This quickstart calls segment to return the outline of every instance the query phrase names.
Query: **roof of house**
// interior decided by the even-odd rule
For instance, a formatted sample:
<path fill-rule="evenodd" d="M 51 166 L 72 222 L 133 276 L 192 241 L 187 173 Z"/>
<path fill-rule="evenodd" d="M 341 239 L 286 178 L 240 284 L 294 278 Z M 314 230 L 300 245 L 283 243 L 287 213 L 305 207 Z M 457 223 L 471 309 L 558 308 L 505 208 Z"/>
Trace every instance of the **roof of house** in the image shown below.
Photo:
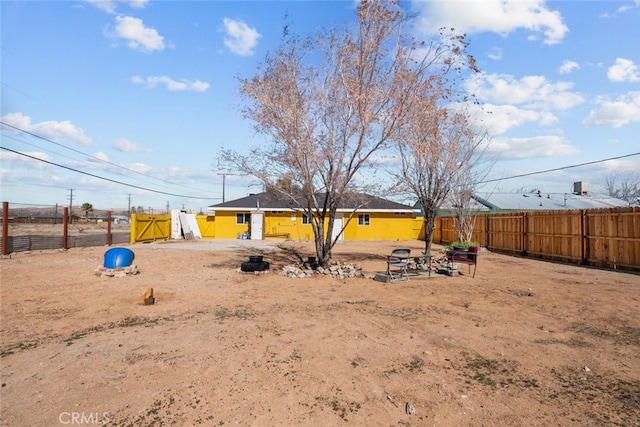
<path fill-rule="evenodd" d="M 546 193 L 539 192 L 535 193 L 474 193 L 473 198 L 482 204 L 493 210 L 561 210 L 626 207 L 630 204 L 624 200 L 619 199 L 608 196 L 589 194 L 585 195 L 570 193 Z"/>
<path fill-rule="evenodd" d="M 254 210 L 258 209 L 265 210 L 300 210 L 300 205 L 296 205 L 292 201 L 279 198 L 277 194 L 269 192 L 261 192 L 263 193 L 254 194 L 238 199 L 226 202 L 208 206 L 207 211 L 225 211 Z M 365 194 L 352 194 L 351 197 L 346 197 L 338 208 L 338 211 L 352 211 L 357 208 L 361 211 L 374 212 L 374 211 L 385 212 L 413 212 L 416 210 L 410 206 L 374 196 Z"/>

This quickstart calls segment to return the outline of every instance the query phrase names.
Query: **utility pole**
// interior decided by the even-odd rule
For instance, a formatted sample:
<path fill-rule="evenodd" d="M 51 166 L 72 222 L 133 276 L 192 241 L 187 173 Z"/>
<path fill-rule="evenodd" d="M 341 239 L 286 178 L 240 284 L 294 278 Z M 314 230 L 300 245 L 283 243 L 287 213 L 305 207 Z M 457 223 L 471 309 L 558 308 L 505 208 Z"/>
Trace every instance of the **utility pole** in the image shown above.
<path fill-rule="evenodd" d="M 236 174 L 226 173 L 217 173 L 217 175 L 221 175 L 222 177 L 222 203 L 226 202 L 225 201 L 225 194 L 226 180 L 226 176 L 232 176 Z"/>
<path fill-rule="evenodd" d="M 221 175 L 222 177 L 222 203 L 226 202 L 225 201 L 225 186 L 227 173 L 219 173 L 216 175 Z"/>
<path fill-rule="evenodd" d="M 73 195 L 73 189 L 69 189 L 70 193 L 69 200 L 69 214 L 70 218 L 74 217 L 72 215 Z"/>
<path fill-rule="evenodd" d="M 131 196 L 133 195 L 129 194 L 128 195 L 128 217 L 131 218 Z"/>

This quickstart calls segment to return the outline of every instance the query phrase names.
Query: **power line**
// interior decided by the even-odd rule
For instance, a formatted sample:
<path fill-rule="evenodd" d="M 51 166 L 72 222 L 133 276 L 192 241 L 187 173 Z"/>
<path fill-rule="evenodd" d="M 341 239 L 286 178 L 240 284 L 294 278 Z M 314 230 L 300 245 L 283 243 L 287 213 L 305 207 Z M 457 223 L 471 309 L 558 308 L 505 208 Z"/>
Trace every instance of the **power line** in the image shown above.
<path fill-rule="evenodd" d="M 593 164 L 602 163 L 607 161 L 620 159 L 635 156 L 640 155 L 640 152 L 619 156 L 605 159 L 592 161 L 578 164 L 555 168 L 541 171 L 533 172 L 495 179 L 480 181 L 475 184 L 482 184 L 501 181 L 505 180 L 535 175 L 551 172 L 569 169 Z"/>
<path fill-rule="evenodd" d="M 155 190 L 131 184 L 100 176 L 76 169 L 45 160 L 4 147 L 0 146 L 1 149 L 45 163 L 65 169 L 82 174 L 106 181 L 150 192 L 178 197 L 194 199 L 217 200 L 216 198 L 209 198 L 197 196 L 190 196 L 166 192 L 158 190 Z"/>
<path fill-rule="evenodd" d="M 53 144 L 79 154 L 90 158 L 99 162 L 107 164 L 127 171 L 133 173 L 153 179 L 170 185 L 174 185 L 174 183 L 126 167 L 100 158 L 73 148 L 65 146 L 65 145 L 28 131 L 7 123 L 0 121 L 0 124 L 26 134 Z M 10 136 L 8 137 L 14 140 L 29 145 L 40 148 L 25 141 Z M 72 158 L 52 151 L 46 150 L 52 153 L 74 160 Z M 187 187 L 197 191 L 201 191 L 203 190 Z M 121 174 L 120 174 L 122 176 L 126 176 Z"/>
<path fill-rule="evenodd" d="M 39 161 L 96 178 L 115 183 L 155 193 L 187 198 L 211 200 L 216 200 L 219 198 L 206 198 L 195 196 L 188 196 L 156 190 L 130 184 L 82 171 L 32 156 L 4 147 L 0 147 L 5 150 Z M 560 167 L 556 168 L 493 179 L 476 182 L 475 184 L 483 184 L 536 175 L 590 165 L 640 155 L 640 152 L 625 155 Z M 104 163 L 150 178 L 169 184 L 171 183 L 156 177 L 142 173 L 91 155 L 69 147 L 4 122 L 0 121 L 1 124 L 32 136 L 54 144 Z M 225 179 L 227 175 L 233 175 L 228 173 L 217 173 L 223 177 L 223 202 L 224 200 L 224 189 Z M 16 138 L 11 138 L 25 144 L 32 145 Z"/>
<path fill-rule="evenodd" d="M 49 149 L 41 147 L 11 136 L 5 136 L 5 138 L 12 139 L 40 150 L 54 154 L 70 160 L 82 163 L 91 167 L 91 163 L 79 161 L 73 157 L 53 151 Z M 56 143 L 52 141 L 48 141 L 58 145 L 59 145 L 70 150 L 87 156 L 96 160 L 116 166 L 131 172 L 133 172 L 143 176 L 153 178 L 159 181 L 170 184 L 170 183 L 160 179 L 145 174 L 134 170 L 131 170 L 123 166 L 118 165 L 98 158 L 63 145 Z M 127 175 L 120 173 L 116 171 L 110 171 L 110 172 L 121 176 L 126 177 Z"/>
<path fill-rule="evenodd" d="M 38 103 L 40 103 L 41 102 L 37 100 L 24 93 L 17 89 L 9 85 L 4 82 L 0 82 L 2 85 L 8 88 L 25 97 L 28 99 Z"/>

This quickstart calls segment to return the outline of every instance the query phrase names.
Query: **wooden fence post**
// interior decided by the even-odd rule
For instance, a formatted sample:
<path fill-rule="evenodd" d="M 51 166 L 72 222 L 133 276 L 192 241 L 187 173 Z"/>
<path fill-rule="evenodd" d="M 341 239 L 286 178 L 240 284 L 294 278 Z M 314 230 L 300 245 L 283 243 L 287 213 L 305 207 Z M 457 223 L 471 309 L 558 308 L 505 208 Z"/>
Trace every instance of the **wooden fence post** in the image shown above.
<path fill-rule="evenodd" d="M 2 228 L 2 255 L 8 255 L 8 217 L 9 203 L 3 200 Z"/>
<path fill-rule="evenodd" d="M 581 252 L 580 256 L 582 261 L 580 261 L 582 265 L 586 265 L 588 261 L 587 246 L 588 248 L 588 238 L 587 215 L 586 210 L 582 209 L 581 212 L 581 225 L 580 223 L 581 231 Z"/>
<path fill-rule="evenodd" d="M 68 249 L 68 235 L 69 213 L 69 208 L 65 206 L 63 216 L 63 249 Z"/>
<path fill-rule="evenodd" d="M 486 214 L 485 217 L 485 246 L 488 250 L 490 247 L 490 229 L 489 231 L 490 223 L 490 214 Z"/>
<path fill-rule="evenodd" d="M 110 246 L 112 245 L 112 232 L 111 228 L 112 216 L 112 212 L 108 210 L 107 215 L 107 245 Z"/>
<path fill-rule="evenodd" d="M 131 244 L 135 244 L 137 240 L 136 237 L 138 236 L 134 233 L 136 233 L 137 215 L 134 213 L 129 215 L 129 219 L 130 239 L 129 243 Z"/>
<path fill-rule="evenodd" d="M 527 222 L 528 216 L 526 211 L 522 213 L 521 235 L 521 241 L 522 255 L 525 256 L 527 255 L 526 239 L 527 235 Z"/>

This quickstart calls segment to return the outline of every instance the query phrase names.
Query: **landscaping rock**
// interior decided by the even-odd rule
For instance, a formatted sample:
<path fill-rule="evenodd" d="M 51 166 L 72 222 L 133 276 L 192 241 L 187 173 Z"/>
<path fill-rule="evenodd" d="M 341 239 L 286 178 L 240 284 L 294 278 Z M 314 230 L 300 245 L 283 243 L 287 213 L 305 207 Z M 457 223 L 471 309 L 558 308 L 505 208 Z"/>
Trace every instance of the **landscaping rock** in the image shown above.
<path fill-rule="evenodd" d="M 143 304 L 146 305 L 153 305 L 155 301 L 155 299 L 153 295 L 153 289 L 152 287 L 148 287 L 145 292 L 143 296 Z"/>
<path fill-rule="evenodd" d="M 333 278 L 338 279 L 343 279 L 363 276 L 362 267 L 357 264 L 347 264 L 337 261 L 329 265 L 327 269 L 319 266 L 315 269 L 308 268 L 308 263 L 303 263 L 284 266 L 281 274 L 286 277 L 299 278 L 313 277 L 315 275 L 329 275 Z"/>
<path fill-rule="evenodd" d="M 123 277 L 129 275 L 136 275 L 140 273 L 138 266 L 134 264 L 123 268 L 106 268 L 103 266 L 99 266 L 95 269 L 94 274 L 98 276 L 105 277 Z"/>

